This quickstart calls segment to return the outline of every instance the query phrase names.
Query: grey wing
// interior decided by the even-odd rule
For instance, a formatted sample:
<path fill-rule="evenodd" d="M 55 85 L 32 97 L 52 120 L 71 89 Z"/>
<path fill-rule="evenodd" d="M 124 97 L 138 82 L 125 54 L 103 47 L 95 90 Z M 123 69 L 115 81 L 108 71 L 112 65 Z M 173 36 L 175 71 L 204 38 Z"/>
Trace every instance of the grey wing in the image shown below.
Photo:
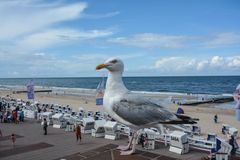
<path fill-rule="evenodd" d="M 127 94 L 120 101 L 115 103 L 113 106 L 113 111 L 120 117 L 133 124 L 138 126 L 150 124 L 160 122 L 167 122 L 172 120 L 176 120 L 177 118 L 175 115 L 163 107 L 143 97 Z"/>

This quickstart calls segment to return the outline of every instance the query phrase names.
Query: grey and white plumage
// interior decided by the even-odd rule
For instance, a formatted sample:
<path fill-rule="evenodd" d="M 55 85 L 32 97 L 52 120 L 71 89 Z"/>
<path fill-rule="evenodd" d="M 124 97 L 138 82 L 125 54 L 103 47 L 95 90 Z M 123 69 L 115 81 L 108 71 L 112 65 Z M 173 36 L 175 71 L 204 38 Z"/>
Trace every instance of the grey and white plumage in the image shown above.
<path fill-rule="evenodd" d="M 98 70 L 104 68 L 109 70 L 103 102 L 103 106 L 110 116 L 119 122 L 124 124 L 135 130 L 132 137 L 129 141 L 129 144 L 126 146 L 119 146 L 118 149 L 122 150 L 121 155 L 129 155 L 136 152 L 135 146 L 138 134 L 137 130 L 151 126 L 155 126 L 159 124 L 175 124 L 190 123 L 194 122 L 188 116 L 183 116 L 179 119 L 180 116 L 172 113 L 166 109 L 166 108 L 159 104 L 155 103 L 149 99 L 142 96 L 136 94 L 128 90 L 125 86 L 122 80 L 122 75 L 124 68 L 123 62 L 119 59 L 114 58 L 107 60 L 104 64 L 100 64 L 95 68 Z"/>
<path fill-rule="evenodd" d="M 155 103 L 148 99 L 134 94 L 130 92 L 128 92 L 121 97 L 119 101 L 112 104 L 112 108 L 114 112 L 117 115 L 127 121 L 133 126 L 136 128 L 137 127 L 143 127 L 143 128 L 149 125 L 156 124 L 161 122 L 165 122 L 175 120 L 177 120 L 177 117 L 173 114 L 160 105 Z"/>
<path fill-rule="evenodd" d="M 143 128 L 149 126 L 160 123 L 170 124 L 175 122 L 177 125 L 183 121 L 176 116 L 176 115 L 169 111 L 163 106 L 153 102 L 149 99 L 134 93 L 128 90 L 125 86 L 122 80 L 122 74 L 124 69 L 124 65 L 121 60 L 116 58 L 111 58 L 113 59 L 108 59 L 105 63 L 101 64 L 96 67 L 97 70 L 104 68 L 109 70 L 105 93 L 104 98 L 104 107 L 110 116 L 116 120 L 135 129 Z"/>

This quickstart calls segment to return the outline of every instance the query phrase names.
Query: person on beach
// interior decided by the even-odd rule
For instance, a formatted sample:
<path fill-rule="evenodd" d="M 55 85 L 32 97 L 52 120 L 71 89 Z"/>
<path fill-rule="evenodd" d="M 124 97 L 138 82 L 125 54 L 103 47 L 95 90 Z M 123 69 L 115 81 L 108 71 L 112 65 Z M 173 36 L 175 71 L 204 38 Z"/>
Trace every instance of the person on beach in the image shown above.
<path fill-rule="evenodd" d="M 218 121 L 218 117 L 216 113 L 214 117 L 214 122 L 217 123 Z"/>
<path fill-rule="evenodd" d="M 148 137 L 147 133 L 145 133 L 144 140 L 144 147 L 148 145 Z"/>
<path fill-rule="evenodd" d="M 80 143 L 81 141 L 81 129 L 80 125 L 76 125 L 78 126 L 75 128 L 75 132 L 77 143 L 79 139 Z"/>
<path fill-rule="evenodd" d="M 47 135 L 47 129 L 48 125 L 45 117 L 44 120 L 43 125 L 44 135 Z"/>
<path fill-rule="evenodd" d="M 12 133 L 11 138 L 12 144 L 14 148 L 15 145 L 16 137 L 14 133 Z"/>
<path fill-rule="evenodd" d="M 132 129 L 130 129 L 128 137 L 128 144 L 132 138 L 133 134 L 134 133 L 130 130 Z"/>
<path fill-rule="evenodd" d="M 232 146 L 231 155 L 235 155 L 236 149 L 234 143 L 234 136 L 231 136 L 230 141 L 229 139 L 229 144 Z"/>

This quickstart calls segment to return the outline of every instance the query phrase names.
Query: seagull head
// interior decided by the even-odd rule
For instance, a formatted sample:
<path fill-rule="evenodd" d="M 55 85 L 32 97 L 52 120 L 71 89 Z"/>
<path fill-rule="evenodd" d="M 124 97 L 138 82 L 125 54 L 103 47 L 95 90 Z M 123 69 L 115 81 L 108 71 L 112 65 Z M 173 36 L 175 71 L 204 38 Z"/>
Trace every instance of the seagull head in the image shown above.
<path fill-rule="evenodd" d="M 111 58 L 107 60 L 103 63 L 96 66 L 96 70 L 99 70 L 105 68 L 109 70 L 111 72 L 120 72 L 122 73 L 124 69 L 124 65 L 122 61 L 123 60 L 121 60 L 117 58 Z"/>

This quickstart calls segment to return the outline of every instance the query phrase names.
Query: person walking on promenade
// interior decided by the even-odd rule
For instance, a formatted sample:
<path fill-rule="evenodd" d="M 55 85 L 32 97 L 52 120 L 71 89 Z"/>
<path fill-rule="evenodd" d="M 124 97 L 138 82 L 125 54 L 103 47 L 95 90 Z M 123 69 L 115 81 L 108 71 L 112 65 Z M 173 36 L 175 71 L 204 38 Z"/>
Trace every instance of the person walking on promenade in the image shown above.
<path fill-rule="evenodd" d="M 139 141 L 142 147 L 143 149 L 144 147 L 144 140 L 145 138 L 143 132 L 140 136 L 140 141 Z"/>
<path fill-rule="evenodd" d="M 81 129 L 80 125 L 77 125 L 77 127 L 75 129 L 76 139 L 78 143 L 78 139 L 81 143 Z"/>
<path fill-rule="evenodd" d="M 13 110 L 12 113 L 12 120 L 15 124 L 16 123 L 17 115 L 16 110 Z"/>
<path fill-rule="evenodd" d="M 48 125 L 45 117 L 44 120 L 43 125 L 44 135 L 47 135 L 47 129 Z"/>
<path fill-rule="evenodd" d="M 20 111 L 19 120 L 20 122 L 24 122 L 24 112 L 22 111 Z"/>
<path fill-rule="evenodd" d="M 2 124 L 3 120 L 3 115 L 4 115 L 3 111 L 0 111 L 0 121 Z"/>
<path fill-rule="evenodd" d="M 16 137 L 14 133 L 12 133 L 11 138 L 12 144 L 14 148 L 15 145 Z"/>

